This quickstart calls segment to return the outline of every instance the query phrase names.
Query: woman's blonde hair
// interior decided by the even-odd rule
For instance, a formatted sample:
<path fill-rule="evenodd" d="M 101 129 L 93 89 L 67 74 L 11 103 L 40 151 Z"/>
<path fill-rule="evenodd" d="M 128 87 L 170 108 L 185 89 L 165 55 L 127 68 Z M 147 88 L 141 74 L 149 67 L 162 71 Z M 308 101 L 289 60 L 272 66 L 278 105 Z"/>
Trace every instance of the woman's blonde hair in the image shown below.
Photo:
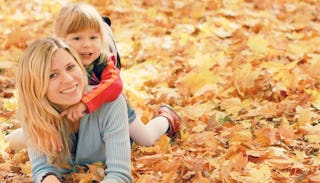
<path fill-rule="evenodd" d="M 28 140 L 28 145 L 31 147 L 37 147 L 39 151 L 45 153 L 51 163 L 58 166 L 65 165 L 66 161 L 70 156 L 70 149 L 72 146 L 72 135 L 69 124 L 71 124 L 65 118 L 61 118 L 59 114 L 59 108 L 49 101 L 46 95 L 48 87 L 52 58 L 55 53 L 58 49 L 63 49 L 73 56 L 84 74 L 83 73 L 84 85 L 83 92 L 85 90 L 87 79 L 85 70 L 79 58 L 78 54 L 64 43 L 54 38 L 46 38 L 34 42 L 26 49 L 19 61 L 16 84 L 18 95 L 19 117 Z M 62 152 L 56 152 L 55 147 L 62 146 Z"/>
<path fill-rule="evenodd" d="M 92 6 L 88 4 L 84 3 L 70 3 L 63 7 L 57 15 L 55 23 L 55 33 L 57 37 L 63 40 L 67 37 L 68 34 L 84 31 L 87 29 L 93 29 L 99 33 L 102 39 L 101 38 L 102 51 L 100 57 L 100 61 L 104 62 L 107 58 L 110 52 L 116 55 L 116 51 L 114 47 L 111 46 L 113 42 L 111 28 L 105 23 L 97 10 Z"/>

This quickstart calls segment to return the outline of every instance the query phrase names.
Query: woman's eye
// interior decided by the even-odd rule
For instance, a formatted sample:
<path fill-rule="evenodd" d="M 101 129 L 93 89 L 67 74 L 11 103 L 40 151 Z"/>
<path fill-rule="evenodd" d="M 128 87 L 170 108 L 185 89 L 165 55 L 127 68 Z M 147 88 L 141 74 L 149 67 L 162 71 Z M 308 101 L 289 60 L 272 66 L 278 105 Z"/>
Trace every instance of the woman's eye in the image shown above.
<path fill-rule="evenodd" d="M 69 71 L 74 69 L 76 66 L 77 65 L 70 65 L 68 66 L 67 67 L 68 72 Z"/>
<path fill-rule="evenodd" d="M 52 79 L 56 77 L 58 75 L 55 73 L 51 73 L 49 76 L 50 79 Z"/>

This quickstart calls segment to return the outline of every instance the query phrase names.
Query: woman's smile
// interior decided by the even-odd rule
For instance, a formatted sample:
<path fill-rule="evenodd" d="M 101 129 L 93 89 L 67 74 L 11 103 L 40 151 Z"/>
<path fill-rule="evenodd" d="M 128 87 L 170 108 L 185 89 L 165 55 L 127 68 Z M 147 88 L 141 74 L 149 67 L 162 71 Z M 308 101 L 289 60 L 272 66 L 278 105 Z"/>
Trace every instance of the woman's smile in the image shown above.
<path fill-rule="evenodd" d="M 78 85 L 75 85 L 73 86 L 62 90 L 61 93 L 65 94 L 69 94 L 75 92 L 78 87 Z"/>

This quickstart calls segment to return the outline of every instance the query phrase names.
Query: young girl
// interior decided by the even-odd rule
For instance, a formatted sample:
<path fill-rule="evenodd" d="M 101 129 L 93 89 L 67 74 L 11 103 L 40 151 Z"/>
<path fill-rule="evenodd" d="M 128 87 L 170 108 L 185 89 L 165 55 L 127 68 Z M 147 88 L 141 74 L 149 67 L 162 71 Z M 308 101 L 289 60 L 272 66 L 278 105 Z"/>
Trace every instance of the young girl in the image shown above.
<path fill-rule="evenodd" d="M 26 49 L 19 62 L 17 76 L 17 89 L 18 95 L 19 117 L 22 124 L 25 136 L 28 141 L 28 152 L 32 168 L 32 178 L 34 183 L 52 183 L 61 182 L 61 173 L 67 173 L 71 171 L 76 171 L 78 164 L 82 166 L 96 162 L 104 162 L 106 166 L 105 172 L 106 174 L 102 182 L 131 182 L 130 157 L 130 151 L 129 128 L 126 110 L 126 103 L 124 97 L 121 95 L 112 102 L 102 104 L 98 109 L 89 114 L 85 114 L 81 119 L 71 123 L 65 118 L 61 118 L 60 112 L 79 102 L 82 98 L 87 85 L 86 71 L 84 69 L 77 53 L 65 44 L 53 38 L 48 38 L 34 42 Z"/>
<path fill-rule="evenodd" d="M 107 102 L 101 93 L 106 93 L 105 88 L 101 87 L 101 83 L 108 82 L 108 79 L 103 80 L 103 73 L 108 71 L 113 63 L 120 59 L 113 56 L 110 57 L 113 58 L 113 62 L 106 62 L 109 54 L 118 55 L 114 42 L 111 28 L 103 20 L 103 19 L 94 7 L 83 3 L 75 3 L 64 6 L 57 15 L 55 25 L 55 33 L 57 37 L 63 40 L 78 52 L 88 73 L 90 84 L 96 86 L 83 97 L 82 102 L 79 103 L 62 112 L 61 116 L 66 115 L 71 121 L 81 117 L 84 112 L 92 112 L 103 103 Z M 146 125 L 137 117 L 133 108 L 128 104 L 128 112 L 130 137 L 139 145 L 149 146 L 154 144 L 156 140 L 166 133 L 169 137 L 173 137 L 178 130 L 181 119 L 173 109 L 167 105 L 161 105 L 157 117 L 148 122 Z M 90 105 L 85 104 L 90 102 L 96 107 L 90 110 Z M 91 101 L 92 99 L 96 99 L 96 101 Z M 92 96 L 90 98 L 86 96 Z"/>

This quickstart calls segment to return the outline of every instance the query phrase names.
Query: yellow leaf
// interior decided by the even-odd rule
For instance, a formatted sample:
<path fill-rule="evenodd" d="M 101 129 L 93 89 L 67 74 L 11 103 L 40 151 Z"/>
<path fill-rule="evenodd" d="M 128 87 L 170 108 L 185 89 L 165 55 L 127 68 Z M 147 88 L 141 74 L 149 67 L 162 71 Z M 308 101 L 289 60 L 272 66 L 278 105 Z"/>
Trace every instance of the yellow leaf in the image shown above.
<path fill-rule="evenodd" d="M 308 143 L 319 143 L 320 138 L 320 134 L 314 134 L 310 135 L 306 135 L 304 136 L 308 141 Z"/>
<path fill-rule="evenodd" d="M 243 129 L 243 130 L 236 132 L 230 135 L 230 144 L 237 144 L 239 142 L 245 142 L 243 143 L 249 142 L 249 144 L 252 140 L 252 134 L 250 130 L 251 129 Z"/>
<path fill-rule="evenodd" d="M 223 52 L 219 52 L 215 54 L 215 57 L 208 53 L 204 53 L 198 52 L 194 54 L 194 59 L 190 59 L 188 62 L 191 66 L 195 66 L 201 70 L 209 70 L 216 62 L 224 57 L 224 53 Z"/>
<path fill-rule="evenodd" d="M 12 159 L 12 163 L 13 161 L 15 164 L 24 163 L 27 159 L 28 161 L 28 155 L 26 151 L 20 151 L 16 153 L 15 153 Z"/>
<path fill-rule="evenodd" d="M 207 126 L 208 125 L 200 122 L 199 123 L 198 122 L 196 126 L 192 128 L 192 131 L 197 133 L 202 132 L 204 131 Z"/>
<path fill-rule="evenodd" d="M 262 183 L 267 183 L 271 182 L 271 171 L 269 167 L 269 166 L 262 164 L 261 166 L 256 168 L 254 167 L 253 167 L 249 169 L 249 173 L 250 177 L 254 179 L 256 183 L 257 182 Z"/>
<path fill-rule="evenodd" d="M 210 149 L 212 151 L 213 151 L 217 148 L 218 148 L 219 141 L 215 138 L 216 134 L 214 132 L 204 131 L 206 132 L 198 133 L 191 134 L 187 142 L 187 144 L 193 147 L 198 147 L 196 146 L 203 147 Z"/>
<path fill-rule="evenodd" d="M 100 162 L 96 162 L 91 165 L 93 165 L 101 168 L 105 168 L 105 164 L 104 163 L 99 161 Z"/>
<path fill-rule="evenodd" d="M 204 115 L 212 115 L 216 113 L 215 109 L 217 106 L 217 104 L 215 104 L 211 101 L 207 101 L 209 102 L 201 103 L 197 103 L 192 105 L 188 105 L 183 108 L 184 109 L 178 112 L 182 115 L 180 116 L 186 117 L 192 120 L 199 120 L 200 117 Z"/>
<path fill-rule="evenodd" d="M 290 64 L 285 65 L 286 70 L 290 70 L 297 66 L 297 64 L 298 64 L 300 60 L 295 61 L 288 63 Z"/>
<path fill-rule="evenodd" d="M 256 35 L 254 36 L 250 36 L 247 45 L 248 43 L 249 48 L 256 54 L 258 55 L 266 53 L 268 53 L 268 48 L 269 44 L 270 44 L 268 40 L 267 40 L 261 35 Z"/>
<path fill-rule="evenodd" d="M 307 43 L 302 43 L 304 42 L 300 43 L 294 42 L 289 44 L 289 49 L 290 47 L 289 51 L 292 55 L 290 56 L 297 60 L 300 59 L 306 54 L 310 52 L 311 52 L 311 47 L 310 47 L 311 45 Z"/>
<path fill-rule="evenodd" d="M 217 75 L 212 72 L 208 70 L 204 70 L 206 71 L 197 71 L 191 72 L 187 74 L 183 77 L 179 78 L 180 79 L 176 82 L 189 89 L 193 94 L 195 93 L 206 85 L 215 83 L 219 80 L 218 79 Z"/>
<path fill-rule="evenodd" d="M 320 134 L 320 128 L 319 130 L 318 126 L 314 126 L 310 124 L 305 124 L 304 126 L 300 126 L 298 127 L 298 131 L 303 134 L 311 135 L 316 134 Z"/>
<path fill-rule="evenodd" d="M 290 32 L 291 33 L 286 33 L 286 36 L 290 39 L 294 40 L 298 40 L 303 39 L 304 35 L 305 37 L 304 33 Z"/>
<path fill-rule="evenodd" d="M 9 146 L 9 142 L 6 141 L 5 138 L 4 134 L 0 131 L 0 152 L 5 152 L 6 150 Z"/>
<path fill-rule="evenodd" d="M 31 175 L 32 171 L 31 164 L 29 160 L 28 162 L 24 164 L 20 164 L 21 172 L 22 173 L 27 175 Z"/>
<path fill-rule="evenodd" d="M 226 110 L 227 113 L 232 115 L 237 116 L 240 110 L 242 109 L 241 104 L 241 100 L 238 98 L 231 98 L 223 100 L 222 100 L 221 104 L 221 108 L 225 110 Z"/>
<path fill-rule="evenodd" d="M 290 88 L 294 85 L 295 77 L 291 72 L 286 69 L 281 69 L 283 70 L 279 70 L 279 72 L 275 74 L 274 78 L 277 80 L 281 81 L 284 85 L 286 88 L 286 89 Z"/>
<path fill-rule="evenodd" d="M 317 109 L 320 110 L 320 91 L 318 90 L 313 90 L 307 89 L 307 91 L 306 89 L 307 93 L 311 95 L 310 99 L 310 103 Z"/>
<path fill-rule="evenodd" d="M 160 153 L 164 153 L 171 150 L 170 139 L 168 136 L 164 135 L 160 137 L 153 146 L 145 147 L 141 147 L 141 151 L 145 152 L 143 153 L 151 154 Z"/>
<path fill-rule="evenodd" d="M 168 136 L 164 135 L 162 136 L 158 139 L 154 145 L 154 146 L 159 148 L 160 152 L 163 153 L 168 152 L 166 151 L 171 150 L 170 139 Z"/>
<path fill-rule="evenodd" d="M 10 172 L 11 170 L 10 166 L 11 168 L 11 163 L 7 162 L 3 163 L 0 163 L 0 170 L 6 171 Z"/>
<path fill-rule="evenodd" d="M 0 123 L 4 123 L 8 122 L 8 119 L 0 116 Z"/>
<path fill-rule="evenodd" d="M 17 102 L 15 97 L 7 99 L 3 98 L 5 99 L 1 99 L 3 100 L 3 104 L 4 108 L 8 110 L 9 111 L 15 111 L 17 108 Z"/>
<path fill-rule="evenodd" d="M 197 97 L 201 96 L 208 92 L 212 92 L 210 93 L 214 94 L 218 92 L 218 88 L 217 84 L 209 84 L 205 85 L 193 94 L 195 95 L 193 96 Z"/>
<path fill-rule="evenodd" d="M 190 133 L 186 130 L 181 130 L 180 133 L 181 140 L 184 142 L 190 137 Z"/>
<path fill-rule="evenodd" d="M 300 126 L 304 126 L 304 124 L 309 123 L 311 121 L 312 117 L 311 109 L 309 108 L 302 108 L 301 106 L 297 106 L 296 111 L 296 115 L 294 116 L 298 119 L 298 123 Z"/>
<path fill-rule="evenodd" d="M 150 7 L 148 8 L 146 14 L 147 12 L 147 17 L 153 19 L 155 19 L 158 13 L 156 8 L 154 7 Z"/>
<path fill-rule="evenodd" d="M 251 64 L 245 64 L 243 65 L 234 71 L 236 72 L 234 73 L 236 77 L 234 78 L 235 80 L 235 86 L 240 94 L 243 96 L 244 96 L 246 91 L 255 87 L 256 83 L 255 82 L 257 78 L 258 78 L 260 74 L 260 71 L 261 70 L 252 68 Z"/>
<path fill-rule="evenodd" d="M 0 64 L 0 69 L 8 69 L 15 65 L 15 63 L 10 61 L 1 61 Z M 0 60 L 3 60 L 3 57 L 0 57 Z"/>
<path fill-rule="evenodd" d="M 186 33 L 182 33 L 180 36 L 180 38 L 179 42 L 181 46 L 182 46 L 186 45 L 191 38 L 191 36 L 190 35 Z"/>
<path fill-rule="evenodd" d="M 144 164 L 146 166 L 151 166 L 151 165 L 163 160 L 164 160 L 164 155 L 162 154 L 157 154 L 153 155 L 150 155 L 141 157 L 136 159 L 137 162 L 140 163 Z"/>
<path fill-rule="evenodd" d="M 234 22 L 231 21 L 226 18 L 222 17 L 220 18 L 218 18 L 215 20 L 217 25 L 217 28 L 213 29 L 213 32 L 218 36 L 222 38 L 226 38 L 232 36 L 232 35 L 240 26 Z"/>

